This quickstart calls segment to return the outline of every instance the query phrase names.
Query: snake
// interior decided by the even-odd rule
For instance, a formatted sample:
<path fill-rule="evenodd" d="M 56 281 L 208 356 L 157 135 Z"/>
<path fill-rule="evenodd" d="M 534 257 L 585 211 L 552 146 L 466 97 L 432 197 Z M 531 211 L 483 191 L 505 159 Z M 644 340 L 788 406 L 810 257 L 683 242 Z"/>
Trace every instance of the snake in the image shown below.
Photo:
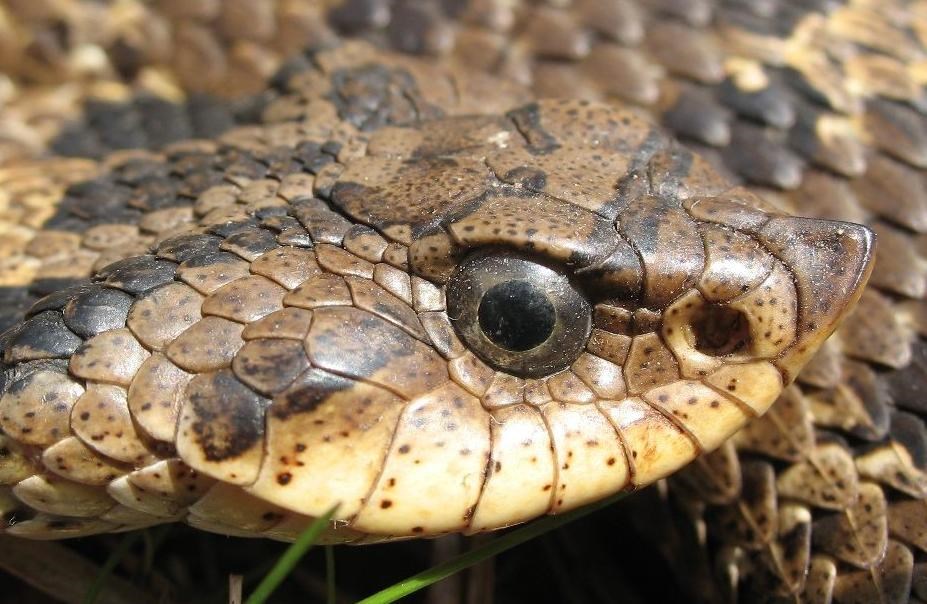
<path fill-rule="evenodd" d="M 417 2 L 396 0 L 164 2 L 11 2 L 0 8 L 2 123 L 0 127 L 0 349 L 0 532 L 24 538 L 61 539 L 180 522 L 222 534 L 293 540 L 320 515 L 336 510 L 322 542 L 355 544 L 496 530 L 632 491 L 655 541 L 691 580 L 695 598 L 717 601 L 927 602 L 927 489 L 925 260 L 927 133 L 923 119 L 927 4 L 887 0 L 628 0 Z"/>

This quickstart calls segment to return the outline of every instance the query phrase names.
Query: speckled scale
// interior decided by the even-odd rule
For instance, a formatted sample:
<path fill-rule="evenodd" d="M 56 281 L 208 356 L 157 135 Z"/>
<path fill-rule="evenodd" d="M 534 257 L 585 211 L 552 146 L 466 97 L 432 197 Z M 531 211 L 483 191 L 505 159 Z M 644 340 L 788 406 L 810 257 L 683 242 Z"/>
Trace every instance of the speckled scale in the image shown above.
<path fill-rule="evenodd" d="M 170 443 L 174 438 L 179 408 L 186 385 L 193 376 L 172 363 L 164 354 L 156 352 L 146 359 L 139 369 L 128 389 L 127 403 L 134 422 L 151 438 Z"/>
<path fill-rule="evenodd" d="M 672 471 L 677 459 L 692 459 L 700 452 L 698 443 L 663 414 L 639 398 L 626 398 L 619 401 L 601 401 L 598 405 L 603 414 L 611 421 L 623 442 L 629 466 L 630 480 L 633 484 L 641 485 L 665 476 Z"/>
<path fill-rule="evenodd" d="M 242 323 L 252 322 L 282 308 L 282 299 L 286 289 L 264 277 L 255 275 L 241 278 L 228 283 L 210 294 L 203 302 L 201 309 L 204 315 L 218 316 Z"/>
<path fill-rule="evenodd" d="M 767 414 L 750 422 L 735 438 L 738 445 L 742 449 L 755 451 L 773 458 L 793 462 L 798 461 L 808 455 L 813 447 L 814 430 L 812 423 L 809 403 L 798 387 L 793 386 L 785 389 L 781 397 Z"/>
<path fill-rule="evenodd" d="M 587 343 L 587 349 L 590 353 L 619 365 L 624 365 L 628 355 L 632 341 L 630 337 L 626 335 L 613 333 L 608 330 L 598 329 L 594 328 Z"/>
<path fill-rule="evenodd" d="M 385 263 L 379 263 L 374 266 L 373 277 L 374 282 L 388 292 L 410 306 L 414 304 L 413 300 L 412 281 L 409 274 Z M 416 310 L 426 310 L 423 308 L 416 308 Z"/>
<path fill-rule="evenodd" d="M 611 250 L 607 247 L 608 233 L 614 230 L 604 218 L 566 203 L 543 196 L 531 198 L 511 196 L 491 197 L 471 214 L 454 222 L 449 229 L 452 236 L 457 243 L 465 247 L 477 247 L 503 243 L 523 249 L 531 249 L 562 261 L 571 261 L 583 266 L 605 258 Z"/>
<path fill-rule="evenodd" d="M 347 251 L 367 260 L 375 263 L 381 261 L 388 245 L 386 240 L 375 231 L 362 225 L 356 225 L 347 232 L 343 240 L 343 245 Z"/>
<path fill-rule="evenodd" d="M 369 280 L 373 278 L 374 267 L 371 263 L 339 247 L 328 244 L 321 244 L 315 247 L 317 261 L 323 269 L 332 273 L 344 276 L 352 276 Z"/>
<path fill-rule="evenodd" d="M 758 234 L 759 241 L 779 258 L 793 268 L 801 313 L 798 327 L 801 341 L 808 341 L 816 336 L 803 336 L 805 330 L 823 330 L 826 334 L 834 328 L 834 302 L 840 295 L 852 290 L 859 291 L 857 284 L 865 273 L 854 267 L 846 266 L 832 273 L 828 288 L 821 290 L 815 287 L 812 275 L 818 272 L 814 265 L 839 266 L 842 258 L 867 257 L 873 245 L 872 233 L 849 226 L 823 231 L 820 224 L 798 218 L 777 218 L 770 219 Z M 804 355 L 799 348 L 798 360 Z M 817 250 L 815 254 L 810 253 L 811 249 Z"/>
<path fill-rule="evenodd" d="M 42 455 L 42 462 L 46 469 L 64 478 L 75 482 L 97 486 L 103 486 L 129 471 L 129 466 L 111 458 L 105 456 L 83 443 L 79 438 L 73 436 L 62 439 L 44 451 Z"/>
<path fill-rule="evenodd" d="M 487 159 L 488 164 L 502 181 L 518 185 L 568 202 L 594 212 L 609 214 L 608 207 L 617 194 L 618 184 L 625 175 L 629 167 L 627 155 L 593 147 L 575 147 L 565 146 L 542 153 L 534 153 L 522 148 L 514 147 L 492 153 Z M 590 166 L 596 166 L 595 175 L 591 177 L 580 177 L 580 173 Z"/>
<path fill-rule="evenodd" d="M 830 444 L 816 448 L 807 460 L 792 465 L 777 477 L 777 487 L 780 493 L 825 509 L 841 510 L 855 501 L 859 487 L 857 473 L 853 465 L 850 453 L 838 444 Z"/>
<path fill-rule="evenodd" d="M 220 246 L 221 250 L 233 253 L 248 261 L 252 261 L 265 252 L 275 249 L 277 246 L 276 236 L 271 231 L 259 228 L 254 228 L 233 234 L 226 238 Z"/>
<path fill-rule="evenodd" d="M 357 277 L 347 277 L 345 280 L 351 292 L 352 297 L 356 306 L 380 317 L 400 327 L 418 339 L 427 340 L 427 336 L 424 331 L 420 319 L 409 303 L 402 300 L 370 280 Z"/>
<path fill-rule="evenodd" d="M 148 449 L 135 430 L 128 406 L 126 389 L 118 386 L 91 383 L 74 405 L 71 412 L 71 427 L 75 434 L 87 446 L 102 455 L 125 463 L 136 464 L 148 457 Z"/>
<path fill-rule="evenodd" d="M 706 251 L 705 268 L 697 285 L 701 293 L 713 302 L 728 301 L 759 285 L 772 269 L 771 259 L 750 237 L 732 230 L 707 225 L 701 229 Z"/>
<path fill-rule="evenodd" d="M 322 272 L 309 278 L 295 289 L 284 296 L 283 301 L 284 306 L 310 309 L 323 306 L 348 306 L 352 304 L 351 294 L 344 278 L 340 276 Z"/>
<path fill-rule="evenodd" d="M 857 567 L 870 568 L 884 556 L 888 538 L 886 503 L 885 496 L 881 488 L 870 483 L 861 483 L 857 500 L 838 514 L 825 516 L 815 522 L 813 540 L 817 548 Z"/>
<path fill-rule="evenodd" d="M 465 528 L 469 522 L 473 506 L 477 503 L 490 450 L 488 416 L 475 398 L 453 384 L 448 384 L 412 401 L 403 411 L 382 472 L 366 504 L 355 519 L 354 526 L 359 529 L 376 527 L 385 534 L 400 532 L 431 534 Z M 469 479 L 449 484 L 434 479 L 449 469 Z M 437 496 L 448 504 L 441 509 L 424 513 L 425 500 Z M 424 498 L 407 495 L 424 492 L 430 495 Z M 451 434 L 461 439 L 450 440 Z"/>
<path fill-rule="evenodd" d="M 132 294 L 140 294 L 172 281 L 177 270 L 177 265 L 173 262 L 157 259 L 152 256 L 140 256 L 120 261 L 110 265 L 99 272 L 96 277 L 103 280 L 105 285 L 117 288 Z"/>
<path fill-rule="evenodd" d="M 68 329 L 61 314 L 54 311 L 44 311 L 30 318 L 17 328 L 9 343 L 4 348 L 4 359 L 7 363 L 44 359 L 66 358 L 75 352 L 82 343 L 81 338 Z"/>
<path fill-rule="evenodd" d="M 275 397 L 268 414 L 268 431 L 269 455 L 251 492 L 274 502 L 307 514 L 322 514 L 330 498 L 339 498 L 345 508 L 338 510 L 339 517 L 347 518 L 356 513 L 363 505 L 386 455 L 391 434 L 405 403 L 394 394 L 374 386 L 357 382 L 317 369 L 310 369 L 299 376 L 289 388 Z M 341 475 L 344 480 L 332 481 L 327 478 Z"/>
<path fill-rule="evenodd" d="M 556 483 L 553 488 L 552 510 L 575 506 L 578 502 L 591 501 L 624 488 L 629 483 L 629 468 L 622 443 L 613 425 L 596 406 L 568 404 L 552 402 L 542 406 L 541 411 L 550 427 L 556 465 L 558 469 Z M 578 479 L 585 474 L 596 474 L 596 480 L 590 481 Z"/>
<path fill-rule="evenodd" d="M 161 350 L 181 333 L 201 318 L 201 309 L 203 298 L 196 290 L 182 283 L 173 282 L 150 291 L 134 303 L 128 313 L 125 324 L 145 347 L 154 350 Z"/>
<path fill-rule="evenodd" d="M 175 445 L 181 458 L 194 469 L 230 484 L 252 484 L 257 477 L 264 454 L 263 447 L 265 433 L 264 416 L 268 401 L 251 390 L 237 379 L 230 369 L 221 369 L 215 372 L 198 374 L 187 386 L 181 405 Z"/>
<path fill-rule="evenodd" d="M 641 393 L 651 388 L 676 381 L 680 378 L 678 363 L 672 353 L 657 334 L 651 333 L 634 337 L 631 341 L 627 354 L 627 360 L 623 361 L 628 389 L 631 393 Z"/>
<path fill-rule="evenodd" d="M 314 243 L 328 243 L 336 245 L 340 245 L 352 225 L 343 216 L 330 210 L 324 203 L 316 199 L 294 201 L 294 215 L 305 228 Z"/>
<path fill-rule="evenodd" d="M 197 373 L 229 367 L 235 354 L 243 344 L 241 337 L 244 325 L 219 317 L 205 317 L 200 321 L 194 324 L 171 342 L 164 350 L 167 357 L 183 369 Z"/>
<path fill-rule="evenodd" d="M 38 511 L 49 514 L 82 518 L 92 518 L 100 516 L 110 509 L 115 503 L 106 493 L 103 488 L 67 481 L 57 476 L 37 474 L 22 481 L 13 488 L 13 494 L 21 501 Z"/>
<path fill-rule="evenodd" d="M 907 547 L 896 541 L 889 541 L 884 560 L 873 570 L 850 572 L 840 575 L 835 582 L 834 589 L 835 599 L 842 602 L 856 603 L 877 598 L 893 604 L 909 601 L 914 562 L 914 556 Z"/>
<path fill-rule="evenodd" d="M 0 399 L 0 426 L 6 434 L 27 445 L 49 446 L 70 433 L 69 418 L 72 407 L 84 391 L 83 386 L 67 375 L 66 368 L 56 363 L 32 362 L 22 366 L 18 374 L 12 377 L 6 390 Z"/>
<path fill-rule="evenodd" d="M 601 146 L 621 151 L 645 155 L 666 144 L 666 138 L 639 114 L 631 110 L 625 110 L 581 100 L 543 100 L 512 111 L 509 115 L 532 147 L 547 147 L 553 144 L 584 146 Z"/>
<path fill-rule="evenodd" d="M 266 277 L 290 290 L 294 289 L 302 283 L 320 272 L 319 266 L 314 252 L 298 247 L 280 246 L 266 252 L 255 259 L 251 264 L 250 269 L 252 273 Z"/>
<path fill-rule="evenodd" d="M 249 275 L 249 264 L 240 258 L 228 252 L 212 252 L 214 253 L 199 254 L 192 256 L 180 264 L 176 274 L 177 278 L 195 289 L 206 296 L 235 279 Z"/>
<path fill-rule="evenodd" d="M 507 524 L 547 511 L 550 507 L 554 481 L 556 474 L 549 433 L 539 412 L 527 405 L 518 405 L 493 411 L 491 425 L 492 451 L 482 492 L 471 521 L 470 530 L 477 531 L 499 524 Z M 511 476 L 511 470 L 523 467 L 517 476 Z M 517 498 L 521 505 L 509 506 L 513 498 Z"/>
<path fill-rule="evenodd" d="M 842 430 L 868 440 L 874 441 L 886 436 L 889 430 L 890 400 L 879 382 L 877 375 L 868 365 L 849 361 L 844 363 L 842 383 L 837 388 L 813 394 L 809 397 L 817 424 L 824 426 L 839 426 Z"/>
<path fill-rule="evenodd" d="M 3 461 L 3 468 L 0 472 L 0 483 L 6 487 L 12 486 L 40 470 L 38 465 L 19 444 L 10 437 L 5 435 L 0 435 L 0 457 Z"/>
<path fill-rule="evenodd" d="M 700 456 L 682 471 L 670 477 L 670 481 L 686 492 L 696 493 L 699 499 L 715 505 L 728 505 L 736 502 L 742 487 L 742 479 L 739 456 L 731 442 L 725 442 L 716 450 Z"/>
<path fill-rule="evenodd" d="M 752 414 L 744 410 L 744 405 L 729 397 L 705 386 L 698 382 L 680 381 L 675 383 L 654 388 L 643 394 L 643 398 L 675 421 L 696 439 L 703 450 L 711 451 L 719 446 L 730 434 L 718 434 L 715 429 L 719 425 L 725 425 L 733 419 L 732 423 L 745 422 Z"/>
<path fill-rule="evenodd" d="M 332 201 L 340 208 L 358 220 L 389 232 L 395 232 L 393 237 L 405 243 L 410 242 L 411 230 L 428 226 L 436 213 L 447 215 L 454 207 L 473 199 L 488 188 L 491 176 L 487 168 L 480 162 L 465 158 L 448 158 L 424 159 L 411 163 L 371 157 L 351 162 L 332 191 Z M 402 211 L 387 210 L 394 207 Z"/>
<path fill-rule="evenodd" d="M 135 338 L 129 329 L 123 328 L 103 332 L 89 339 L 70 358 L 69 369 L 72 374 L 85 380 L 127 386 L 149 354 Z"/>
<path fill-rule="evenodd" d="M 693 276 L 701 272 L 704 261 L 704 248 L 694 222 L 686 212 L 653 199 L 643 198 L 632 204 L 618 216 L 619 233 L 631 243 L 641 256 L 644 267 L 644 305 L 660 309 L 683 291 L 692 285 Z"/>
<path fill-rule="evenodd" d="M 525 380 L 511 375 L 497 373 L 491 379 L 482 397 L 482 404 L 490 410 L 518 404 L 525 400 Z M 479 382 L 467 384 L 473 376 L 463 376 L 464 387 L 470 389 L 475 386 L 479 387 Z M 551 400 L 550 392 L 545 385 L 543 403 Z M 533 403 L 533 399 L 527 401 Z"/>
<path fill-rule="evenodd" d="M 432 349 L 383 319 L 359 309 L 351 308 L 321 308 L 314 311 L 313 320 L 306 342 L 310 360 L 314 366 L 339 374 L 369 381 L 396 392 L 403 397 L 412 398 L 440 385 L 448 379 L 445 363 Z M 357 325 L 358 329 L 351 333 L 342 333 L 339 328 L 345 321 Z M 331 347 L 329 343 L 333 337 L 338 337 L 338 348 Z"/>
<path fill-rule="evenodd" d="M 109 494 L 128 507 L 158 516 L 175 517 L 186 507 L 194 503 L 203 496 L 214 483 L 214 480 L 192 469 L 180 460 L 175 458 L 162 460 L 134 471 L 110 486 Z"/>
<path fill-rule="evenodd" d="M 238 379 L 265 396 L 271 396 L 288 388 L 295 378 L 310 366 L 302 342 L 291 340 L 283 341 L 267 338 L 250 340 L 238 351 L 231 365 Z"/>

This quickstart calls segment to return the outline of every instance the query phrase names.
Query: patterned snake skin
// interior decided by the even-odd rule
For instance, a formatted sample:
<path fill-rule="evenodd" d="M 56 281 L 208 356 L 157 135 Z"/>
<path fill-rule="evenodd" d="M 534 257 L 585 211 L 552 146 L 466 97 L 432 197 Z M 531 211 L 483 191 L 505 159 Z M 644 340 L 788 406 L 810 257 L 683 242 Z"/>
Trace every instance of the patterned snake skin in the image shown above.
<path fill-rule="evenodd" d="M 0 93 L 6 100 L 0 119 L 0 321 L 5 325 L 0 430 L 0 510 L 10 521 L 6 532 L 39 538 L 74 536 L 180 520 L 209 530 L 289 539 L 334 501 L 343 501 L 329 540 L 354 542 L 495 528 L 565 509 L 663 477 L 702 451 L 716 449 L 629 502 L 699 597 L 721 601 L 927 602 L 927 433 L 925 429 L 927 245 L 925 80 L 927 5 L 921 2 L 796 0 L 500 2 L 64 2 L 10 2 L 0 9 Z M 536 301 L 552 320 L 491 332 L 512 314 L 483 312 L 483 296 Z M 872 275 L 855 311 L 812 357 L 857 295 L 869 268 Z M 870 231 L 849 224 L 786 218 L 785 213 L 868 225 L 879 236 L 874 268 Z M 681 144 L 647 121 L 659 121 Z"/>

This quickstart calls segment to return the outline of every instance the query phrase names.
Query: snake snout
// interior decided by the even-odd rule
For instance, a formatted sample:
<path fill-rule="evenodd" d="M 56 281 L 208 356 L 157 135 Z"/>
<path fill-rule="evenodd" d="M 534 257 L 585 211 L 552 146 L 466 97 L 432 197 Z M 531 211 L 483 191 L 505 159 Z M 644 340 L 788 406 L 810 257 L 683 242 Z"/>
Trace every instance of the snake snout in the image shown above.
<path fill-rule="evenodd" d="M 874 263 L 876 240 L 875 233 L 865 226 L 844 222 L 792 217 L 774 217 L 759 230 L 756 237 L 791 271 L 798 297 L 798 320 L 795 343 L 775 362 L 789 380 L 793 379 L 800 369 L 853 309 L 867 282 Z"/>

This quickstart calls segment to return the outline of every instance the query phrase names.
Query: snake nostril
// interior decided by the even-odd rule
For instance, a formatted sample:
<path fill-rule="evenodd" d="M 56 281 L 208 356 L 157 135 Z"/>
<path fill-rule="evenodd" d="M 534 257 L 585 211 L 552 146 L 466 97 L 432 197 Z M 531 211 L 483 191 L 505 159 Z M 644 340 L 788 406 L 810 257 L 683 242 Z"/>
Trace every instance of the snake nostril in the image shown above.
<path fill-rule="evenodd" d="M 727 306 L 710 304 L 706 306 L 693 317 L 691 326 L 695 341 L 694 348 L 705 355 L 714 356 L 727 356 L 749 351 L 752 340 L 749 322 L 746 316 L 738 310 Z"/>

